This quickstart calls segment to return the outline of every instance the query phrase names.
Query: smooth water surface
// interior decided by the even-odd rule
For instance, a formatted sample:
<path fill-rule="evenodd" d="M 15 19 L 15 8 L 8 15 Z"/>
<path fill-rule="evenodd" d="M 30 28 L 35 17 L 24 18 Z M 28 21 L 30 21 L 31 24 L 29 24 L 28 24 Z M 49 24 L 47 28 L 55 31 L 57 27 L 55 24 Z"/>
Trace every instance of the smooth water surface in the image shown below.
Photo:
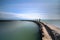
<path fill-rule="evenodd" d="M 1 37 L 0 35 L 1 39 L 2 40 L 37 40 L 38 38 L 38 34 L 39 28 L 38 30 L 38 25 L 32 22 L 24 21 L 13 21 L 11 22 L 0 22 L 0 28 L 1 26 L 0 30 L 2 31 L 0 33 Z"/>
<path fill-rule="evenodd" d="M 42 20 L 42 22 L 46 22 L 47 23 L 55 26 L 60 28 L 60 20 Z"/>

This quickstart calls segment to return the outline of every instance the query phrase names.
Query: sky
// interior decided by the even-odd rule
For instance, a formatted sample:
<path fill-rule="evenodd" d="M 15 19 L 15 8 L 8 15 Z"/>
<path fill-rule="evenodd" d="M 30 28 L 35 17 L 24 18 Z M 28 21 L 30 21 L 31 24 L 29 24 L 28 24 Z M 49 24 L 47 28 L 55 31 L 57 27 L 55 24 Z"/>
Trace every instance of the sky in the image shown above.
<path fill-rule="evenodd" d="M 60 1 L 58 0 L 1 0 L 0 3 L 1 3 L 0 10 L 0 19 L 14 19 L 12 18 L 20 19 L 24 18 L 25 19 L 39 19 L 37 18 L 44 19 L 55 19 L 53 20 L 57 19 L 60 20 L 60 10 L 59 12 L 60 8 L 59 5 Z"/>

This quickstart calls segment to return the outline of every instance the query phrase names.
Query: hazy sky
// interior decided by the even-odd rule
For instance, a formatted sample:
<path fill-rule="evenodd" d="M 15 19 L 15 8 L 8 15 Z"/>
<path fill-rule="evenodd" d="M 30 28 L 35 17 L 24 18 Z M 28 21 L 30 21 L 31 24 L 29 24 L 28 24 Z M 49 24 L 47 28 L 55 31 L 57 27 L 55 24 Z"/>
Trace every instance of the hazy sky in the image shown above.
<path fill-rule="evenodd" d="M 59 3 L 60 3 L 60 1 L 59 0 L 1 0 L 1 6 L 0 9 L 2 13 L 0 14 L 4 16 L 1 16 L 1 19 L 2 17 L 6 17 L 6 15 L 9 15 L 11 13 L 11 15 L 14 15 L 14 14 L 26 14 L 27 15 L 27 14 L 34 14 L 35 13 L 35 14 L 39 14 L 41 18 L 41 19 L 60 19 L 60 11 L 59 10 L 60 10 Z M 7 12 L 9 12 L 7 13 Z M 28 13 L 26 14 L 26 13 Z M 5 14 L 7 14 L 5 15 Z"/>

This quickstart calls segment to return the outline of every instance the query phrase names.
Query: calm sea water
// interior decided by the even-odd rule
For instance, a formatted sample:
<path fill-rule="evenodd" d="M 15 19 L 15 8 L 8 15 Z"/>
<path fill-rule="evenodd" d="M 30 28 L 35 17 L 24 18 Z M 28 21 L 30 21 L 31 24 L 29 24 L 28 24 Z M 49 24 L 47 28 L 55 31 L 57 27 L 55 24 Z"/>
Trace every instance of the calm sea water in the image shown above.
<path fill-rule="evenodd" d="M 41 20 L 42 22 L 46 22 L 47 23 L 55 26 L 60 28 L 60 20 Z"/>
<path fill-rule="evenodd" d="M 30 22 L 24 21 L 25 22 L 18 21 L 15 21 L 11 22 L 0 22 L 0 31 L 1 29 L 0 36 L 0 40 L 38 40 L 38 34 L 39 36 L 38 29 L 39 31 L 37 24 L 33 23 L 34 22 Z M 41 20 L 44 22 L 54 25 L 58 27 L 60 27 L 60 20 Z"/>
<path fill-rule="evenodd" d="M 1 30 L 0 34 L 1 40 L 37 40 L 38 38 L 38 28 L 37 24 L 33 23 L 34 22 L 29 22 L 25 21 L 23 22 L 19 21 L 16 21 L 12 22 L 0 22 L 0 28 L 1 26 L 0 30 Z"/>

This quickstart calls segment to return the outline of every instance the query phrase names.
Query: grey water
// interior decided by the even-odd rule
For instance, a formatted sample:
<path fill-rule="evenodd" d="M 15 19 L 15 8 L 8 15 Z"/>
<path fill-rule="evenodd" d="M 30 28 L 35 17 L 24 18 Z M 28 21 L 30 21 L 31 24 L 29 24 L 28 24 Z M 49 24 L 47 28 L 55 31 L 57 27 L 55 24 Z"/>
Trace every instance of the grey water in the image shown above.
<path fill-rule="evenodd" d="M 40 20 L 43 22 L 53 25 L 59 28 L 60 28 L 60 20 Z"/>
<path fill-rule="evenodd" d="M 0 40 L 37 40 L 38 38 L 38 25 L 32 22 L 22 21 L 24 22 L 20 21 L 14 21 L 12 22 L 0 22 L 0 28 L 1 32 L 0 33 Z"/>
<path fill-rule="evenodd" d="M 12 21 L 10 22 L 0 22 L 0 40 L 38 40 L 38 34 L 39 36 L 38 30 L 39 32 L 38 25 L 32 22 L 24 21 Z M 60 20 L 40 20 L 43 22 L 47 22 L 45 23 L 51 24 L 60 28 Z"/>

